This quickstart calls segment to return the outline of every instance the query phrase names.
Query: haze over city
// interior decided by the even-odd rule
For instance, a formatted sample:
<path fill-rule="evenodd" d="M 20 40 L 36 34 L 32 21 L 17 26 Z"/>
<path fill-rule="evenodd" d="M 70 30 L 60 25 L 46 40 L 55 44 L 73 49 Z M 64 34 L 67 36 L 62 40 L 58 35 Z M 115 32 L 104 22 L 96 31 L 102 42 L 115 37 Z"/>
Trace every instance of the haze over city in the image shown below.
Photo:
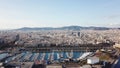
<path fill-rule="evenodd" d="M 25 27 L 58 27 L 74 25 L 85 26 L 92 26 L 109 27 L 119 27 L 120 25 L 120 10 L 119 8 L 120 4 L 120 0 L 0 0 L 0 29 L 13 29 Z"/>

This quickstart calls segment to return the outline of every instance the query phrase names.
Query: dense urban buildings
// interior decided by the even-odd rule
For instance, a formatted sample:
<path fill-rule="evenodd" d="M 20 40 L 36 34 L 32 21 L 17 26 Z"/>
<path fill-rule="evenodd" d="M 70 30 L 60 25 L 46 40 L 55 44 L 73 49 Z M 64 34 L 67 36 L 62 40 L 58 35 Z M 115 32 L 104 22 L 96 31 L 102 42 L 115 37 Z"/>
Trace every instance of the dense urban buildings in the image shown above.
<path fill-rule="evenodd" d="M 58 29 L 54 30 L 53 29 L 51 30 L 14 30 L 0 31 L 0 56 L 1 67 L 5 67 L 6 68 L 12 66 L 10 67 L 35 68 L 57 68 L 71 68 L 69 67 L 77 68 L 81 68 L 79 67 L 86 68 L 91 68 L 93 67 L 98 68 L 102 68 L 115 67 L 114 64 L 118 58 L 119 54 L 119 49 L 116 49 L 120 42 L 120 31 L 119 29 L 95 30 L 91 29 L 73 30 L 62 30 Z M 115 45 L 114 47 L 113 49 L 113 45 Z"/>
<path fill-rule="evenodd" d="M 56 30 L 40 31 L 0 31 L 0 43 L 10 43 L 14 42 L 14 44 L 19 45 L 25 46 L 29 45 L 27 46 L 34 45 L 32 46 L 38 45 L 42 43 L 43 44 L 53 44 L 60 45 L 58 44 L 65 45 L 71 45 L 86 44 L 90 43 L 95 44 L 97 43 L 108 42 L 112 41 L 119 44 L 120 42 L 120 31 L 117 29 L 112 29 L 114 30 L 110 29 L 112 30 L 86 30 L 74 31 L 70 30 L 72 31 L 68 30 Z"/>

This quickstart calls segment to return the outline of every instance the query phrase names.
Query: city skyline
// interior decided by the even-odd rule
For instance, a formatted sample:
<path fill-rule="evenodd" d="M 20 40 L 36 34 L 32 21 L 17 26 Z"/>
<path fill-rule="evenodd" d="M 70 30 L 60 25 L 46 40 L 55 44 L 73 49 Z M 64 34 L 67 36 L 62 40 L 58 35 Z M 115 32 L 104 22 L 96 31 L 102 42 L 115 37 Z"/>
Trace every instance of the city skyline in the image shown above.
<path fill-rule="evenodd" d="M 119 6 L 120 1 L 118 0 L 99 0 L 101 1 L 95 0 L 83 0 L 62 0 L 26 0 L 0 0 L 0 29 L 13 29 L 25 27 L 60 27 L 73 25 L 82 26 L 91 26 L 108 27 L 119 27 L 120 25 L 120 19 L 119 21 L 120 15 L 120 11 Z"/>

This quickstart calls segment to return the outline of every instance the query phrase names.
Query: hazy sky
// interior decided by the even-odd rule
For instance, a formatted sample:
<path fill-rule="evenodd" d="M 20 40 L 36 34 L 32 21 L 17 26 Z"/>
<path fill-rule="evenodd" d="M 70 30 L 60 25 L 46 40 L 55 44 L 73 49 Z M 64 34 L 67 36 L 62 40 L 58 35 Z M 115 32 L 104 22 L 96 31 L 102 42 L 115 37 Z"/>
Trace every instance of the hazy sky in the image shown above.
<path fill-rule="evenodd" d="M 115 27 L 119 27 L 120 25 L 120 0 L 0 0 L 0 29 L 11 29 L 25 27 L 57 27 L 73 25 L 86 26 L 100 26 Z"/>

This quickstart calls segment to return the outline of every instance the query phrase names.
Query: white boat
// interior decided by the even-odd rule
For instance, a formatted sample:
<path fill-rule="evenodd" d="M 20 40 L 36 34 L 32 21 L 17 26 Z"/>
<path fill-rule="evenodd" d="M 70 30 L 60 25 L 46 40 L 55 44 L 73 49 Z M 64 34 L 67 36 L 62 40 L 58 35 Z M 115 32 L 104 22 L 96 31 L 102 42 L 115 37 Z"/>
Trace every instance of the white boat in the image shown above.
<path fill-rule="evenodd" d="M 38 59 L 37 58 L 39 55 L 39 53 L 36 53 L 34 57 L 34 61 Z"/>
<path fill-rule="evenodd" d="M 91 52 L 85 52 L 87 53 L 83 53 L 83 55 L 76 59 L 79 60 L 84 59 L 86 57 L 91 54 L 93 53 Z"/>
<path fill-rule="evenodd" d="M 44 54 L 43 52 L 41 60 L 44 60 L 45 56 L 45 52 Z"/>
<path fill-rule="evenodd" d="M 63 58 L 63 53 L 62 52 L 59 54 L 60 58 Z"/>
<path fill-rule="evenodd" d="M 54 52 L 52 52 L 51 55 L 51 60 L 50 58 L 51 61 L 54 60 Z"/>
<path fill-rule="evenodd" d="M 61 54 L 57 53 L 57 59 L 60 59 L 60 55 Z"/>
<path fill-rule="evenodd" d="M 67 52 L 66 54 L 68 58 L 72 58 L 73 56 L 73 50 L 70 51 L 72 52 Z"/>

